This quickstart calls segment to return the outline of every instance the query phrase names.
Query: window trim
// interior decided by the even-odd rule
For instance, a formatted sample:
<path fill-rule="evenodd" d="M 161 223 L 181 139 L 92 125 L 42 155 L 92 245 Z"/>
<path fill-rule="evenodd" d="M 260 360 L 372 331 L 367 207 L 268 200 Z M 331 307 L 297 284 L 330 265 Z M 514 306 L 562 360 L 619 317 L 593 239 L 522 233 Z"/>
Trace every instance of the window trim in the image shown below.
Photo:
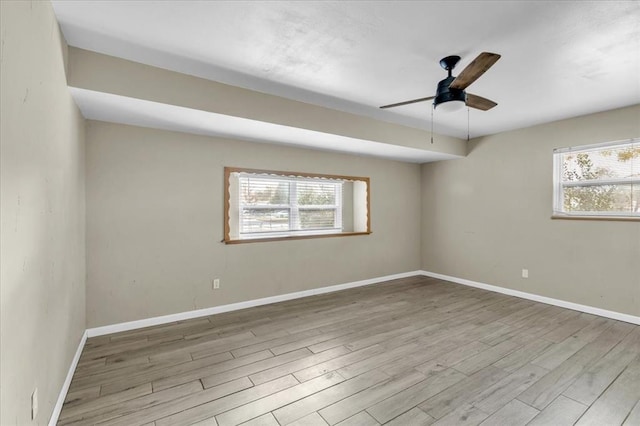
<path fill-rule="evenodd" d="M 572 213 L 559 210 L 564 202 L 564 187 L 571 187 L 602 186 L 616 184 L 640 184 L 640 178 L 632 177 L 628 178 L 598 179 L 590 181 L 579 181 L 564 183 L 562 181 L 562 167 L 561 154 L 574 152 L 578 153 L 590 151 L 597 151 L 609 147 L 614 147 L 629 143 L 633 145 L 640 144 L 640 138 L 631 138 L 626 139 L 593 144 L 553 149 L 553 202 L 551 219 L 572 220 L 594 220 L 621 221 L 625 222 L 634 221 L 640 221 L 640 216 L 636 215 L 630 215 L 624 212 L 578 212 Z"/>
<path fill-rule="evenodd" d="M 292 240 L 320 238 L 368 235 L 372 233 L 371 228 L 370 189 L 370 179 L 366 177 L 297 172 L 231 167 L 224 167 L 224 209 L 223 214 L 224 228 L 224 237 L 222 241 L 226 244 L 238 244 L 259 242 Z M 352 232 L 340 232 L 316 234 L 278 236 L 250 238 L 244 239 L 231 239 L 230 234 L 230 214 L 231 194 L 229 190 L 230 186 L 230 178 L 233 173 L 244 173 L 268 175 L 272 175 L 280 177 L 305 178 L 327 179 L 349 181 L 358 181 L 365 182 L 367 187 L 366 196 L 366 206 L 367 214 L 366 231 Z"/>

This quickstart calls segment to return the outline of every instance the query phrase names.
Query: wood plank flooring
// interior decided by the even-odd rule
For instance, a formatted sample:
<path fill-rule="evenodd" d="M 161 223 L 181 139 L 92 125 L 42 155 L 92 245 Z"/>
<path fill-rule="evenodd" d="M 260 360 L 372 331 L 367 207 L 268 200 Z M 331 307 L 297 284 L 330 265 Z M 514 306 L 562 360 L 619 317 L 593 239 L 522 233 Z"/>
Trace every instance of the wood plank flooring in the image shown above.
<path fill-rule="evenodd" d="M 424 277 L 413 277 L 354 289 L 89 339 L 77 366 L 58 425 L 251 425 L 255 426 L 302 425 L 417 425 L 640 425 L 640 326 Z"/>

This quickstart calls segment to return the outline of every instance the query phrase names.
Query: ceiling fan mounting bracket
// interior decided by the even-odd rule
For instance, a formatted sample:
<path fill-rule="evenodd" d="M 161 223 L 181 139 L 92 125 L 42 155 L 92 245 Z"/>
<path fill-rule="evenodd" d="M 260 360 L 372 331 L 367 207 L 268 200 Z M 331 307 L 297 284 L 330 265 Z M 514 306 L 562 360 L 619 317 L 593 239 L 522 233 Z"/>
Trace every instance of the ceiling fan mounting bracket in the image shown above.
<path fill-rule="evenodd" d="M 461 57 L 456 55 L 451 55 L 453 56 L 448 56 L 440 60 L 440 66 L 447 71 L 448 71 L 450 77 L 452 75 L 451 71 L 453 70 L 459 61 L 460 61 Z"/>

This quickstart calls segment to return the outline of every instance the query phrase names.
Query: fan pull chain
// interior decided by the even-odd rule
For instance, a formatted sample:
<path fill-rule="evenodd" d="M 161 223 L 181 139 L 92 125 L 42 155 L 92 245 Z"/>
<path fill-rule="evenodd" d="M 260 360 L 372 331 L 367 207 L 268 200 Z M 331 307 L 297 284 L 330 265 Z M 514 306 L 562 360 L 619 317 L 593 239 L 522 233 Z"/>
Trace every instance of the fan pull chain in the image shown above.
<path fill-rule="evenodd" d="M 434 112 L 435 106 L 432 105 L 431 112 L 431 144 L 435 143 L 434 142 L 433 139 L 434 121 Z"/>
<path fill-rule="evenodd" d="M 468 114 L 467 115 L 467 143 L 470 139 L 470 130 L 469 132 L 470 124 L 470 109 L 468 106 L 467 110 Z"/>

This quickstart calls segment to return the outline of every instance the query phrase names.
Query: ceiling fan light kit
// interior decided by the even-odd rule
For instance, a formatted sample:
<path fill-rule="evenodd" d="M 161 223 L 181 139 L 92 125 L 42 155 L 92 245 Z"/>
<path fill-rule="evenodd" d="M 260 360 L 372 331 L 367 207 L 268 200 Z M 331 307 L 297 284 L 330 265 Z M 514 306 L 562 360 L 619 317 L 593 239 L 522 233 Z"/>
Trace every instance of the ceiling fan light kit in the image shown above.
<path fill-rule="evenodd" d="M 450 102 L 455 102 L 453 103 L 461 102 L 464 104 L 466 101 L 466 93 L 464 90 L 454 89 L 450 88 L 450 84 L 456 77 L 450 76 L 440 81 L 438 84 L 436 95 L 433 102 L 434 107 Z"/>

